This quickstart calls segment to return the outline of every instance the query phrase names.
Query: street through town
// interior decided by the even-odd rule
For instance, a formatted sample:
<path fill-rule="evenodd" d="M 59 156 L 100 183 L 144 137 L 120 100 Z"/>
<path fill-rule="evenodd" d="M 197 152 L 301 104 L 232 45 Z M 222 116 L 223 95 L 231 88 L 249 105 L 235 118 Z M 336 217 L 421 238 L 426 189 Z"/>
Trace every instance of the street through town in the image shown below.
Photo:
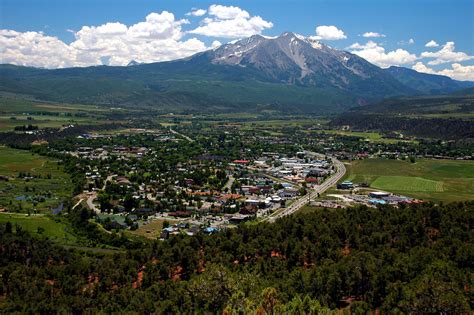
<path fill-rule="evenodd" d="M 285 216 L 290 215 L 296 212 L 304 206 L 311 200 L 323 193 L 331 187 L 337 184 L 337 183 L 344 175 L 346 171 L 344 164 L 335 158 L 331 158 L 336 171 L 333 175 L 321 184 L 312 189 L 311 189 L 309 193 L 303 196 L 298 199 L 287 208 L 277 214 L 266 217 L 263 221 L 272 223 L 276 221 L 276 220 Z"/>

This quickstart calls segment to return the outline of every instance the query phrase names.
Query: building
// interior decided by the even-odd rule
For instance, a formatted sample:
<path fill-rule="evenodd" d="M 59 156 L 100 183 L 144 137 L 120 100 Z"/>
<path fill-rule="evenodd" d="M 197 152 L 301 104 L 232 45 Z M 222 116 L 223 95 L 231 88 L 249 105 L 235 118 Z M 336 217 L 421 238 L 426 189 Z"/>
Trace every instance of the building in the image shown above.
<path fill-rule="evenodd" d="M 371 192 L 367 195 L 371 198 L 381 199 L 387 197 L 388 197 L 392 194 L 386 192 L 374 191 L 376 192 Z"/>
<path fill-rule="evenodd" d="M 285 198 L 292 198 L 298 196 L 299 192 L 297 189 L 291 188 L 286 188 L 280 193 L 280 197 Z"/>
<path fill-rule="evenodd" d="M 337 189 L 350 189 L 354 188 L 354 186 L 352 182 L 350 181 L 345 181 L 337 185 Z"/>

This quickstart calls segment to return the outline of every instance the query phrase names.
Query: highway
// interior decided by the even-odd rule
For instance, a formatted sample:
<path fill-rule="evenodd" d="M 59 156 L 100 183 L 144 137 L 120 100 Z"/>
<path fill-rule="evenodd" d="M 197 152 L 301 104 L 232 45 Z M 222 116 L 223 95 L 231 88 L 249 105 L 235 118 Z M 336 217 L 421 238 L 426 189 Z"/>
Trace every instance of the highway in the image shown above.
<path fill-rule="evenodd" d="M 320 185 L 316 186 L 315 188 L 311 189 L 309 193 L 303 196 L 298 199 L 287 208 L 280 212 L 274 215 L 269 216 L 262 221 L 264 221 L 272 223 L 276 221 L 276 220 L 285 216 L 290 215 L 296 212 L 308 203 L 318 195 L 323 193 L 331 187 L 335 185 L 344 175 L 346 171 L 344 164 L 335 158 L 331 158 L 334 165 L 337 171 L 329 178 Z"/>

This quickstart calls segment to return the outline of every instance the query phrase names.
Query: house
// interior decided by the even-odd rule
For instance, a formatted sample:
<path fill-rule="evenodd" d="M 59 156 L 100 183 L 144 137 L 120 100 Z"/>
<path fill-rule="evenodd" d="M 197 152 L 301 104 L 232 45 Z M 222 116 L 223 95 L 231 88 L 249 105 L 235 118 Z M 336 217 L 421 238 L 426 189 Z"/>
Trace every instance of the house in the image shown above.
<path fill-rule="evenodd" d="M 291 188 L 285 188 L 284 190 L 279 193 L 280 197 L 285 198 L 292 198 L 298 196 L 299 192 L 297 189 Z"/>
<path fill-rule="evenodd" d="M 234 160 L 233 163 L 235 164 L 242 165 L 246 165 L 250 163 L 250 161 L 248 160 L 240 159 L 236 159 L 238 160 Z"/>
<path fill-rule="evenodd" d="M 272 187 L 268 185 L 263 185 L 265 186 L 261 186 L 260 189 L 261 193 L 266 194 L 270 193 L 272 189 Z"/>
<path fill-rule="evenodd" d="M 170 212 L 169 214 L 170 216 L 179 217 L 190 217 L 192 213 L 188 211 L 177 211 L 173 212 Z"/>
<path fill-rule="evenodd" d="M 350 181 L 345 181 L 337 185 L 337 189 L 350 189 L 354 188 L 354 186 L 352 182 Z"/>
<path fill-rule="evenodd" d="M 229 221 L 230 223 L 235 224 L 239 224 L 243 222 L 248 221 L 251 217 L 251 215 L 247 215 L 239 214 L 240 215 L 235 215 L 230 218 Z"/>
<path fill-rule="evenodd" d="M 140 208 L 133 211 L 138 215 L 145 215 L 149 216 L 154 214 L 157 212 L 154 209 L 150 208 Z"/>
<path fill-rule="evenodd" d="M 118 176 L 116 179 L 117 183 L 121 185 L 128 185 L 132 183 L 128 180 L 129 179 L 123 176 Z"/>
<path fill-rule="evenodd" d="M 115 229 L 117 230 L 122 229 L 126 229 L 127 227 L 128 226 L 124 223 L 119 222 L 115 220 L 112 220 L 111 222 L 107 224 L 107 227 L 110 229 Z"/>
<path fill-rule="evenodd" d="M 237 200 L 243 197 L 242 195 L 238 194 L 224 194 L 226 195 L 222 195 L 219 199 L 220 201 L 225 202 L 225 203 L 233 200 Z"/>
<path fill-rule="evenodd" d="M 258 205 L 255 204 L 255 205 L 246 204 L 245 206 L 240 209 L 239 213 L 245 215 L 253 215 L 257 212 L 258 208 Z"/>
<path fill-rule="evenodd" d="M 189 192 L 188 194 L 193 196 L 196 197 L 200 198 L 201 200 L 205 200 L 214 196 L 215 194 L 215 193 L 210 191 L 206 191 L 202 192 L 198 191 L 199 192 Z"/>

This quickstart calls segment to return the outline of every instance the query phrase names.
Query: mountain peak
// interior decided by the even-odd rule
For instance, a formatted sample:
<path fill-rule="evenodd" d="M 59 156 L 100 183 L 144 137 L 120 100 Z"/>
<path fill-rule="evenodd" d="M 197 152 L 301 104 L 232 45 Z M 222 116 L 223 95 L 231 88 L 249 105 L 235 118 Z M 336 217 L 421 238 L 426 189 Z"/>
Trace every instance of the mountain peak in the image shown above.
<path fill-rule="evenodd" d="M 134 60 L 132 60 L 126 65 L 129 66 L 134 66 L 142 64 Z"/>

